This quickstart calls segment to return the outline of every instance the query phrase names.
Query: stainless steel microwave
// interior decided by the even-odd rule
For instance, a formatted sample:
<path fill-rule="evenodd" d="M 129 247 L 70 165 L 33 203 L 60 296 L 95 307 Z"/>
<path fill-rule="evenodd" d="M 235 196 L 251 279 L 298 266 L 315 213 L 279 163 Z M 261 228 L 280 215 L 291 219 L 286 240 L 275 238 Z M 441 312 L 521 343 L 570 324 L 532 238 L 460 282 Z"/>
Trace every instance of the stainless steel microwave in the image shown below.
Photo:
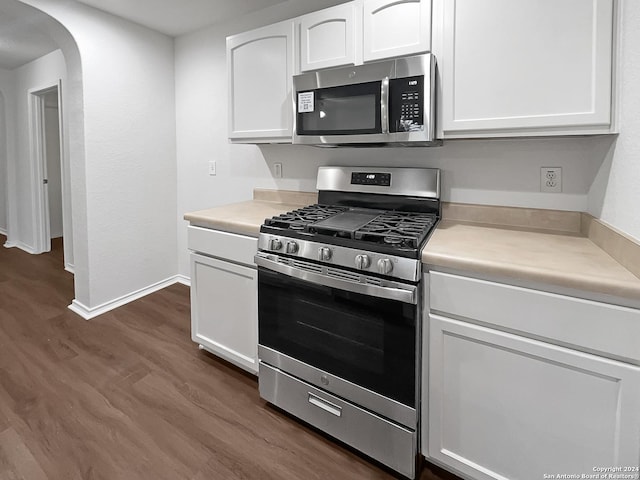
<path fill-rule="evenodd" d="M 293 143 L 322 146 L 432 146 L 442 144 L 435 137 L 435 58 L 431 53 L 356 66 L 337 68 L 307 73 L 293 77 L 294 128 Z"/>

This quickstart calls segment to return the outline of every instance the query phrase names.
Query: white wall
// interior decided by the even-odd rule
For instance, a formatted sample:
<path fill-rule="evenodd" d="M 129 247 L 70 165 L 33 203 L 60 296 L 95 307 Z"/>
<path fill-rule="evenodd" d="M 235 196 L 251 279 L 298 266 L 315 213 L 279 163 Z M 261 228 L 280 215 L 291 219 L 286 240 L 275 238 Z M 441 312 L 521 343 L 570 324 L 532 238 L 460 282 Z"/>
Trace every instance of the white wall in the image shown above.
<path fill-rule="evenodd" d="M 186 212 L 250 198 L 254 187 L 315 191 L 315 179 L 318 166 L 332 164 L 415 166 L 436 167 L 443 169 L 443 199 L 447 201 L 586 211 L 590 187 L 614 140 L 613 136 L 495 140 L 467 140 L 449 141 L 441 148 L 343 149 L 323 149 L 312 147 L 284 145 L 230 145 L 227 140 L 225 37 L 303 13 L 290 8 L 277 6 L 232 24 L 213 26 L 195 33 L 179 37 L 176 41 L 176 77 L 178 168 L 178 209 L 179 219 Z M 563 167 L 563 194 L 540 194 L 540 169 L 543 165 Z M 186 242 L 186 221 L 179 220 L 178 246 L 180 253 L 179 269 L 182 274 L 189 275 Z M 275 161 L 283 163 L 283 179 L 274 179 L 270 171 Z M 208 160 L 217 161 L 217 176 L 208 176 Z"/>
<path fill-rule="evenodd" d="M 34 207 L 34 189 L 32 161 L 30 123 L 30 107 L 29 98 L 33 92 L 57 85 L 60 79 L 66 84 L 66 66 L 63 55 L 59 49 L 13 71 L 16 85 L 13 93 L 15 101 L 15 116 L 13 121 L 16 134 L 12 140 L 15 142 L 15 156 L 10 159 L 9 180 L 9 197 L 15 228 L 10 228 L 8 240 L 30 251 L 35 250 L 35 221 L 33 213 Z"/>
<path fill-rule="evenodd" d="M 589 212 L 602 220 L 635 238 L 640 240 L 640 66 L 638 59 L 640 55 L 640 1 L 624 0 L 621 17 L 622 23 L 618 84 L 620 89 L 620 134 L 615 145 L 611 150 L 597 175 L 589 196 Z"/>
<path fill-rule="evenodd" d="M 0 232 L 6 235 L 7 227 L 7 160 L 8 150 L 7 139 L 8 137 L 7 132 L 8 124 L 7 120 L 11 115 L 9 104 L 10 96 L 13 91 L 13 77 L 11 72 L 0 68 Z"/>
<path fill-rule="evenodd" d="M 66 28 L 75 41 L 79 58 L 72 58 L 70 89 L 82 89 L 81 104 L 72 104 L 71 129 L 83 129 L 83 135 L 70 138 L 74 236 L 74 257 L 76 265 L 76 310 L 88 316 L 115 303 L 122 297 L 174 277 L 177 269 L 176 222 L 175 105 L 173 41 L 170 37 L 84 5 L 63 0 L 20 0 L 52 16 Z M 73 46 L 64 38 L 63 52 L 73 57 Z"/>

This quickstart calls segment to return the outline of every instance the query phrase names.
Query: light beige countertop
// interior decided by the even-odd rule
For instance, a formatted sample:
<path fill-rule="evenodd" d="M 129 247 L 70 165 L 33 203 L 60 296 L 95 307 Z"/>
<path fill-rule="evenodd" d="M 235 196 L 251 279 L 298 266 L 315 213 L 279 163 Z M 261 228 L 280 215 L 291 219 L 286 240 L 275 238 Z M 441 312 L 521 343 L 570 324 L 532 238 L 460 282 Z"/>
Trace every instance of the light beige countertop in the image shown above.
<path fill-rule="evenodd" d="M 640 279 L 587 237 L 579 233 L 555 232 L 518 227 L 471 223 L 446 219 L 441 221 L 422 252 L 422 262 L 428 266 L 452 269 L 475 274 L 503 278 L 512 278 L 520 282 L 540 282 L 557 286 L 640 301 Z"/>
<path fill-rule="evenodd" d="M 270 218 L 274 216 L 300 207 L 301 205 L 255 200 L 247 201 L 184 214 L 184 219 L 189 221 L 192 226 L 197 226 L 221 230 L 229 232 L 251 236 L 258 237 L 260 227 L 266 218 Z"/>
<path fill-rule="evenodd" d="M 189 221 L 191 225 L 221 230 L 234 233 L 258 237 L 260 227 L 266 219 L 317 202 L 317 194 L 302 192 L 272 191 L 255 189 L 253 200 L 225 205 L 184 214 L 184 219 Z"/>
<path fill-rule="evenodd" d="M 486 207 L 470 205 L 446 204 L 443 209 L 443 218 L 423 250 L 422 260 L 425 265 L 494 277 L 511 278 L 520 282 L 539 282 L 566 288 L 630 299 L 640 303 L 640 245 L 589 216 L 578 212 L 564 212 L 503 207 Z M 317 202 L 315 193 L 255 190 L 253 200 L 188 213 L 183 216 L 191 225 L 222 230 L 257 237 L 264 219 Z"/>

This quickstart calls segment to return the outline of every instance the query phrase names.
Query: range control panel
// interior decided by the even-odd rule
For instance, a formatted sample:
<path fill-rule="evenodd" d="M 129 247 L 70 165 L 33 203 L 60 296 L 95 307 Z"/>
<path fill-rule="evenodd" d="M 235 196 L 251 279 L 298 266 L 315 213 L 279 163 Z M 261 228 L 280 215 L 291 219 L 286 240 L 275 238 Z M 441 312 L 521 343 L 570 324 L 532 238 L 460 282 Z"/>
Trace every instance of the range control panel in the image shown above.
<path fill-rule="evenodd" d="M 391 173 L 381 173 L 359 172 L 352 172 L 351 177 L 351 185 L 364 185 L 387 186 L 391 185 Z"/>
<path fill-rule="evenodd" d="M 420 131 L 424 129 L 424 76 L 417 76 L 394 79 L 389 80 L 389 103 L 390 117 L 389 128 L 391 132 L 401 132 Z"/>

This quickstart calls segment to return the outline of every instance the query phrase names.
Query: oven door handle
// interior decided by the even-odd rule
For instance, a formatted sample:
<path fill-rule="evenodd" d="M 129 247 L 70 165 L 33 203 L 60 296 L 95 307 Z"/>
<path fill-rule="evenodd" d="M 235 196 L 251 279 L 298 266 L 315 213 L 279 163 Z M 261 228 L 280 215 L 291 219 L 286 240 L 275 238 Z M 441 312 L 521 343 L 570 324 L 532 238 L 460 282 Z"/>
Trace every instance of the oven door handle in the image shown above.
<path fill-rule="evenodd" d="M 388 281 L 386 286 L 382 286 L 357 282 L 345 279 L 331 277 L 321 273 L 316 273 L 280 263 L 260 255 L 255 255 L 254 260 L 257 266 L 311 283 L 361 294 L 394 300 L 414 305 L 418 303 L 417 294 L 417 286 L 401 284 L 397 282 Z"/>

